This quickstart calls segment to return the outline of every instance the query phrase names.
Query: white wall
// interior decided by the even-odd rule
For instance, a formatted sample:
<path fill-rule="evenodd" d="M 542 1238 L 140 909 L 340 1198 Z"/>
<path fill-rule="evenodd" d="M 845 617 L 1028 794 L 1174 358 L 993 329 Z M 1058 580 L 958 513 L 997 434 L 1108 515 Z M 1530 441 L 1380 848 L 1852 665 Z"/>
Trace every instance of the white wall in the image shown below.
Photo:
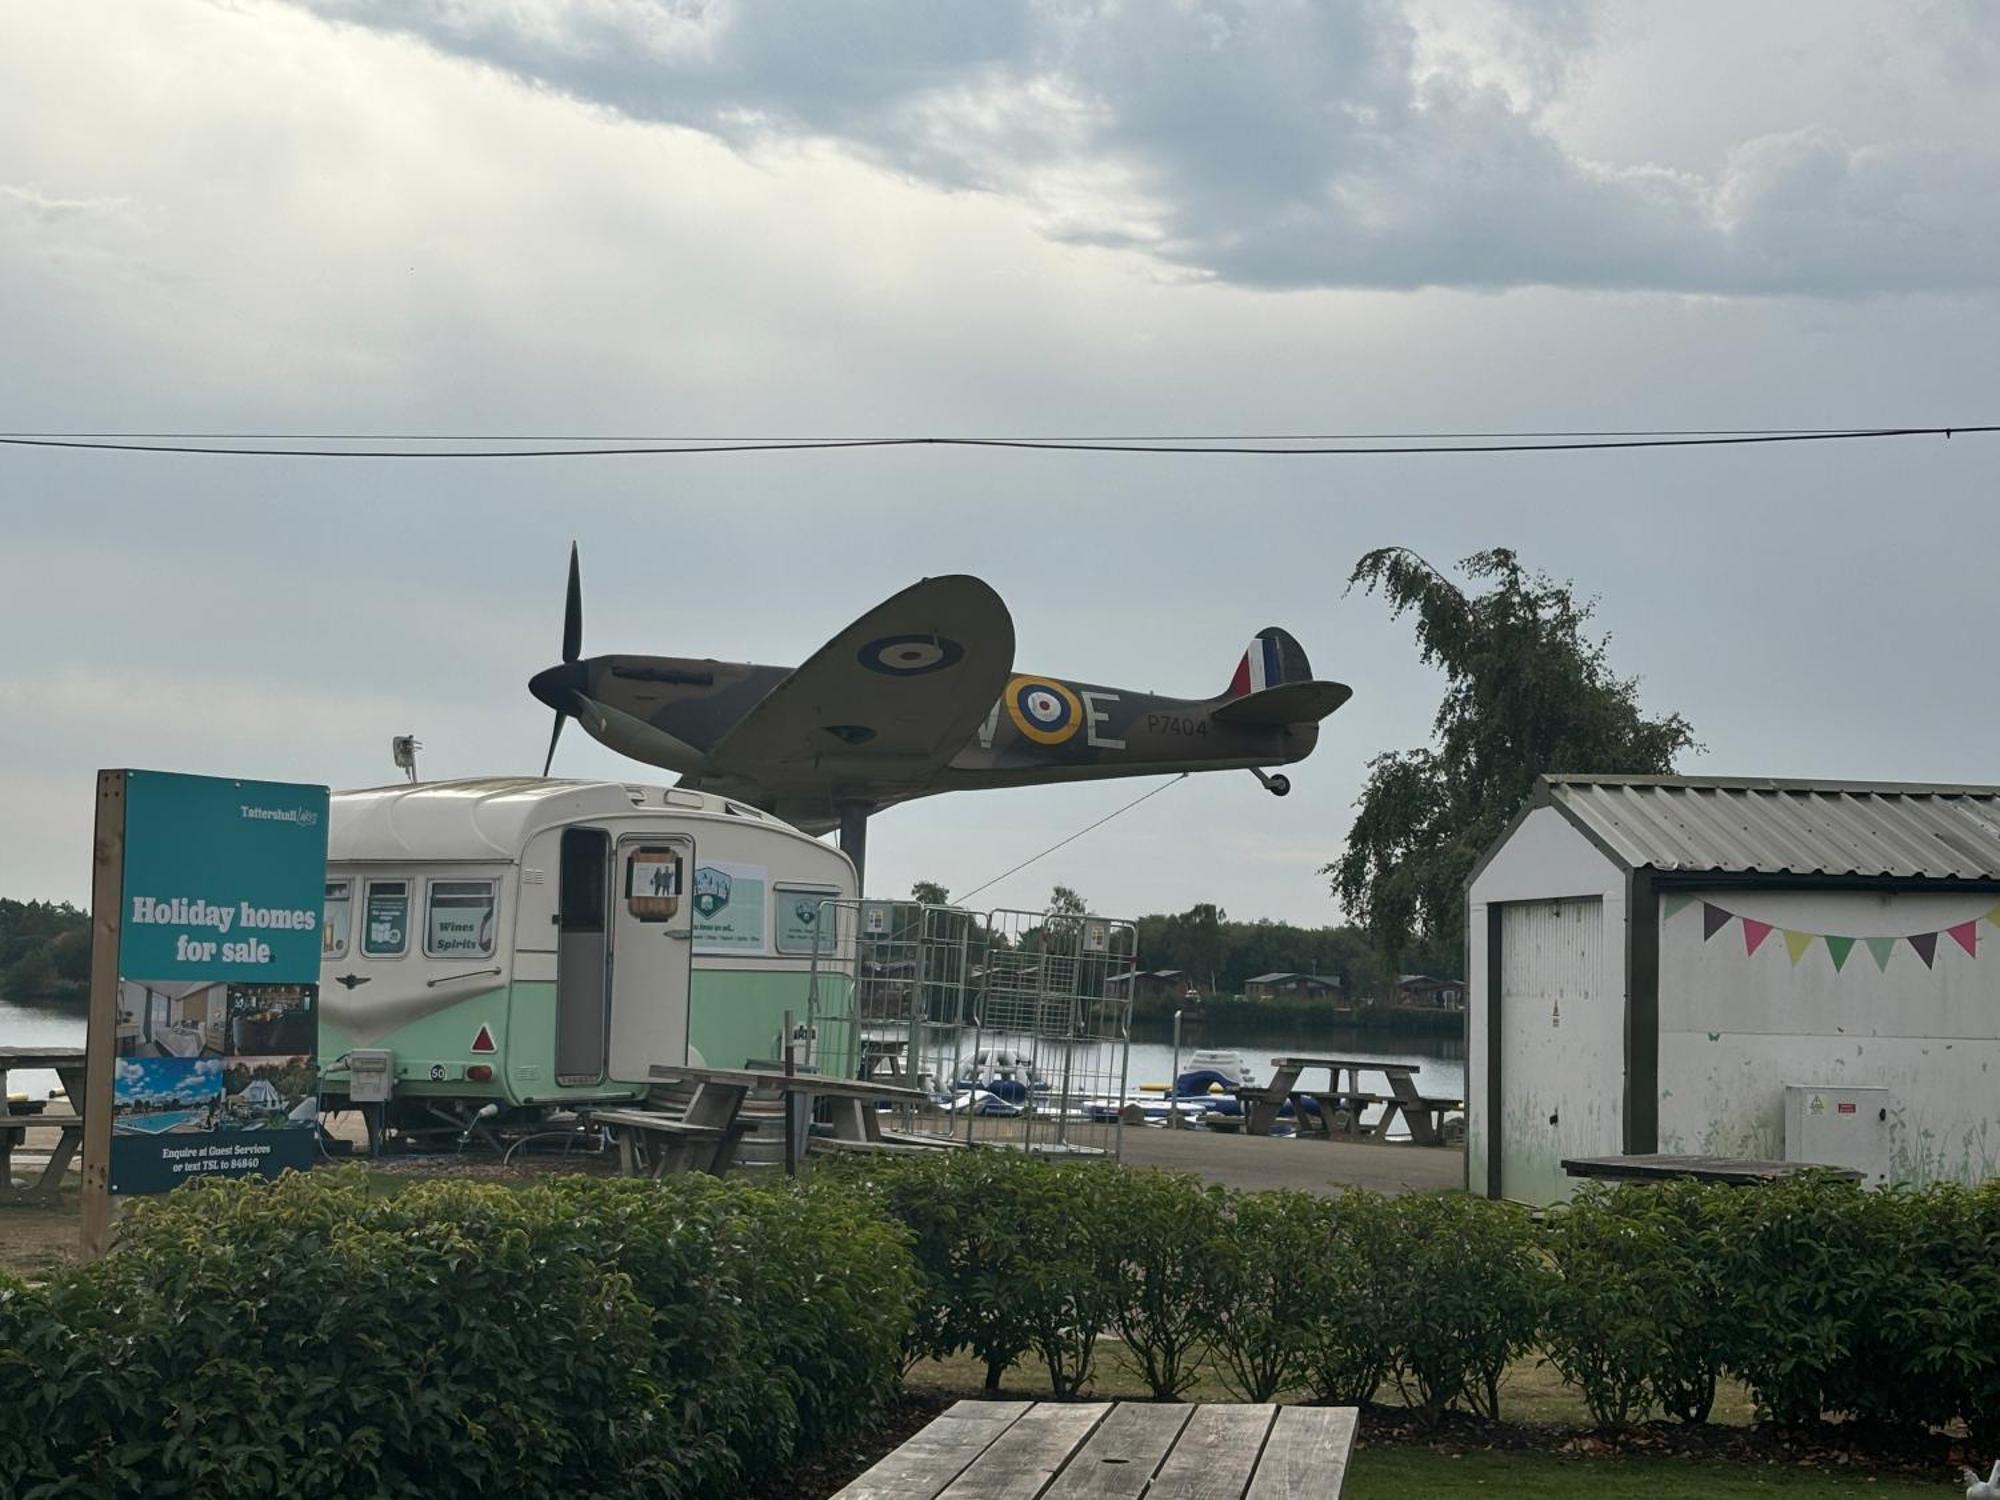
<path fill-rule="evenodd" d="M 1507 1194 L 1534 1192 L 1539 1203 L 1568 1192 L 1557 1163 L 1561 1156 L 1617 1151 L 1622 1131 L 1625 909 L 1623 873 L 1552 806 L 1532 810 L 1472 884 L 1468 958 L 1467 1169 L 1470 1190 L 1483 1193 L 1496 1134 Z M 1512 1015 L 1529 1019 L 1532 1027 L 1501 1050 L 1511 1065 L 1503 1074 L 1501 1128 L 1496 1132 L 1485 1105 L 1493 1041 L 1487 1035 L 1487 913 L 1493 903 L 1536 902 L 1598 897 L 1597 943 L 1603 950 L 1594 966 L 1559 944 L 1543 948 L 1543 961 L 1509 964 L 1509 989 L 1519 989 Z M 1590 1149 L 1579 1151 L 1585 1137 L 1565 1138 L 1571 1128 L 1587 1129 Z M 1609 1145 L 1596 1144 L 1606 1128 L 1611 1132 Z M 1509 1027 L 1509 1013 L 1503 1004 L 1502 1029 Z M 1547 1126 L 1549 1114 L 1558 1115 L 1558 1126 Z M 1606 1058 L 1606 1035 L 1615 1041 Z M 1562 1025 L 1552 1025 L 1559 1006 Z"/>
<path fill-rule="evenodd" d="M 2000 929 L 1980 920 L 1976 958 L 1941 930 L 1995 910 L 1994 894 L 1760 891 L 1748 888 L 1708 890 L 1662 923 L 1660 951 L 1660 1150 L 1776 1159 L 1783 1154 L 1783 1085 L 1882 1085 L 1890 1090 L 1891 1181 L 1978 1180 L 2000 1174 Z M 1785 930 L 1862 938 L 1939 931 L 1932 968 L 1906 942 L 1895 943 L 1885 971 L 1859 942 L 1837 973 L 1826 943 L 1815 936 L 1794 963 L 1785 941 Z M 1744 923 L 1734 919 L 1704 942 L 1702 901 L 1774 926 L 1754 955 L 1747 953 Z"/>

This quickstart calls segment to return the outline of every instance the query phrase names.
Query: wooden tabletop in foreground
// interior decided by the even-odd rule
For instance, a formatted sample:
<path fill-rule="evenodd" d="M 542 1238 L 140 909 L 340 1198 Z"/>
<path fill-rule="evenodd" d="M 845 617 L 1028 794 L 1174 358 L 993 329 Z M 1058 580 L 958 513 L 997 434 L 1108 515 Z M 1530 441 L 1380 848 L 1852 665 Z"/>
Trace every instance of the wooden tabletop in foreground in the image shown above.
<path fill-rule="evenodd" d="M 1240 1404 L 1050 1403 L 961 1400 L 842 1491 L 834 1500 L 1134 1500 L 1310 1500 L 1335 1500 L 1341 1490 L 1356 1428 L 1356 1409 Z"/>

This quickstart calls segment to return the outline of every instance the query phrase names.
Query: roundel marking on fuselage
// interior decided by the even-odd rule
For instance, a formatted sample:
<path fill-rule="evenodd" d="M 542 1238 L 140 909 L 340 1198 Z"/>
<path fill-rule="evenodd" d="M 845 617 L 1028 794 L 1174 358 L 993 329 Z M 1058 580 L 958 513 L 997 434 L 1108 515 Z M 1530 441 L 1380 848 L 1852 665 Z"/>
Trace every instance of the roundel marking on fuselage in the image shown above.
<path fill-rule="evenodd" d="M 857 659 L 864 668 L 887 675 L 912 676 L 948 669 L 964 656 L 964 648 L 960 643 L 942 636 L 915 633 L 888 636 L 868 642 L 857 650 Z"/>
<path fill-rule="evenodd" d="M 1014 678 L 1005 690 L 1005 703 L 1010 719 L 1021 734 L 1033 742 L 1044 745 L 1062 744 L 1074 735 L 1082 720 L 1081 706 L 1075 694 L 1061 682 L 1022 676 Z"/>

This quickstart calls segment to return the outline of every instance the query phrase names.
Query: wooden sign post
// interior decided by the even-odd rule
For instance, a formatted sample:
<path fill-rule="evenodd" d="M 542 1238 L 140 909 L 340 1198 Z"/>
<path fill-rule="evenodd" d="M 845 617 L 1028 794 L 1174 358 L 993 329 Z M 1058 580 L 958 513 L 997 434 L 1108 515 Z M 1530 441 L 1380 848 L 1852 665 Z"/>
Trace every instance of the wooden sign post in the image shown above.
<path fill-rule="evenodd" d="M 94 844 L 91 919 L 92 941 L 86 1048 L 86 1099 L 70 1101 L 84 1115 L 81 1208 L 81 1256 L 86 1261 L 98 1259 L 108 1250 L 112 1217 L 109 1183 L 123 884 L 126 774 L 114 769 L 98 773 Z"/>

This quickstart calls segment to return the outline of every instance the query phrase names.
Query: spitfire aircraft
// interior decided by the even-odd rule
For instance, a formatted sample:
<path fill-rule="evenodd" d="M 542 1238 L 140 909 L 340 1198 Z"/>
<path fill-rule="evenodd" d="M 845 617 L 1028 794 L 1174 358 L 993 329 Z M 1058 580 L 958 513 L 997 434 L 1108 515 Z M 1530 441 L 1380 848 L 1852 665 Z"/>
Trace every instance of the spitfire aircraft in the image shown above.
<path fill-rule="evenodd" d="M 812 834 L 839 828 L 841 847 L 861 866 L 868 815 L 890 805 L 940 792 L 1189 771 L 1248 769 L 1276 796 L 1289 792 L 1289 780 L 1265 769 L 1301 760 L 1316 744 L 1319 723 L 1351 697 L 1349 686 L 1314 678 L 1298 641 L 1275 626 L 1257 633 L 1221 694 L 1199 699 L 1171 698 L 1015 670 L 1012 616 L 993 589 L 975 576 L 949 575 L 918 581 L 861 616 L 795 669 L 690 658 L 617 655 L 583 658 L 580 578 L 575 547 L 571 550 L 561 664 L 534 675 L 529 691 L 556 713 L 544 775 L 548 774 L 565 720 L 575 717 L 596 740 L 633 758 L 680 773 L 682 785 L 758 806 Z"/>

